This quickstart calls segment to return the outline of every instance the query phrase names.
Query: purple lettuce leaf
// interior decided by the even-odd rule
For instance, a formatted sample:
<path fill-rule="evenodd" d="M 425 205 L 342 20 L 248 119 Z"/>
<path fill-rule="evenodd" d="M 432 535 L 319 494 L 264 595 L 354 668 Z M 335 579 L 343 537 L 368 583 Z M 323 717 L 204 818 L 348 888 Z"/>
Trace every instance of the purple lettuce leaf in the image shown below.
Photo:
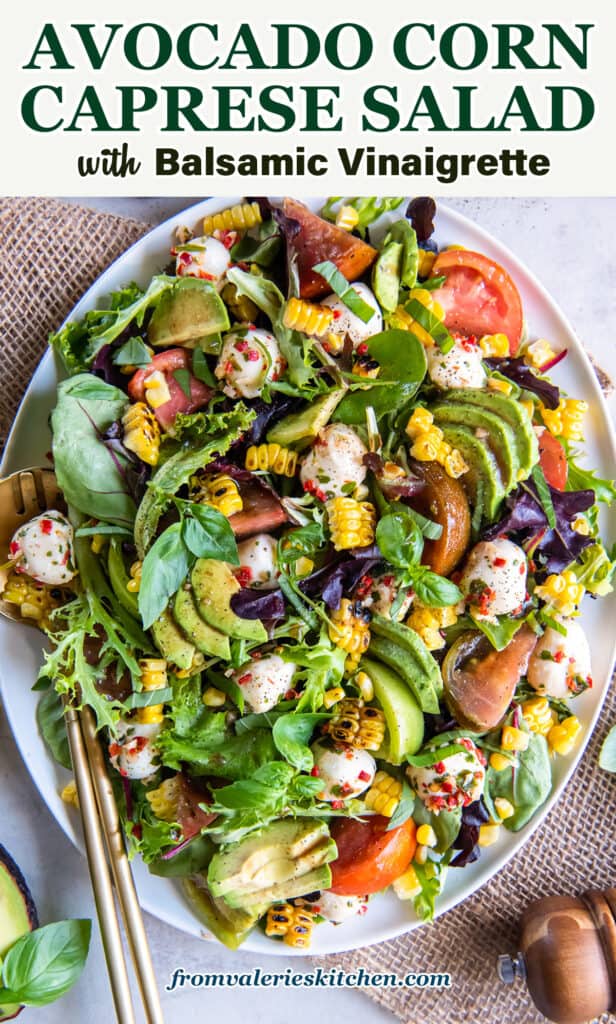
<path fill-rule="evenodd" d="M 450 861 L 450 866 L 457 867 L 463 867 L 475 861 L 479 858 L 481 851 L 478 845 L 480 827 L 489 821 L 489 813 L 481 798 L 463 809 L 461 826 L 457 837 L 451 846 L 460 852 Z"/>
<path fill-rule="evenodd" d="M 556 409 L 560 400 L 560 393 L 559 388 L 548 381 L 537 376 L 525 363 L 523 358 L 505 357 L 507 358 L 489 358 L 484 361 L 490 368 L 498 372 L 512 381 L 524 390 L 532 392 L 540 398 L 548 409 Z"/>
<path fill-rule="evenodd" d="M 121 372 L 120 368 L 112 362 L 112 357 L 119 345 L 113 345 L 104 345 L 98 352 L 92 364 L 91 369 L 92 373 L 106 382 L 126 392 L 129 378 Z"/>
<path fill-rule="evenodd" d="M 411 473 L 392 480 L 384 479 L 383 472 L 385 462 L 380 454 L 373 452 L 368 452 L 363 457 L 363 463 L 374 475 L 380 490 L 389 501 L 398 498 L 406 498 L 414 496 L 425 487 L 425 482 L 418 477 Z"/>
<path fill-rule="evenodd" d="M 348 553 L 335 555 L 330 561 L 301 581 L 299 585 L 300 590 L 309 597 L 314 598 L 320 597 L 331 611 L 338 609 L 344 594 L 352 592 L 364 575 L 370 572 L 382 557 L 376 544 L 368 547 L 351 549 Z"/>
<path fill-rule="evenodd" d="M 267 403 L 260 398 L 246 402 L 247 407 L 255 411 L 255 417 L 249 429 L 242 438 L 241 443 L 244 446 L 261 443 L 267 430 L 291 411 L 297 404 L 297 398 L 275 392 L 270 403 Z"/>
<path fill-rule="evenodd" d="M 256 620 L 277 620 L 283 618 L 285 614 L 285 603 L 282 593 L 279 589 L 263 590 L 245 587 L 231 596 L 231 607 L 234 613 L 243 619 Z"/>

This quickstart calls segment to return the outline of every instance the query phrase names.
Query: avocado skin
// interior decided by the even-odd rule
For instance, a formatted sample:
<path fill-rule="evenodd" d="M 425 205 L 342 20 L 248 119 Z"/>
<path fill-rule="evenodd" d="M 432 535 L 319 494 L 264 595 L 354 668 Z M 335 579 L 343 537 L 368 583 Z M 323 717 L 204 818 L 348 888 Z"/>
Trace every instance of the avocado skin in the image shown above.
<path fill-rule="evenodd" d="M 0 957 L 5 955 L 8 950 L 22 935 L 39 927 L 38 914 L 30 890 L 20 869 L 6 849 L 0 843 L 0 903 L 4 909 L 0 925 Z M 0 1005 L 0 1020 L 10 1020 L 17 1016 L 23 1008 L 18 1004 Z"/>
<path fill-rule="evenodd" d="M 226 563 L 211 559 L 197 559 L 191 573 L 193 595 L 200 617 L 210 626 L 228 636 L 264 644 L 268 638 L 265 628 L 260 620 L 242 619 L 233 612 L 230 604 L 231 596 L 240 589 L 240 585 Z"/>
<path fill-rule="evenodd" d="M 232 908 L 221 898 L 213 897 L 209 891 L 202 876 L 198 875 L 185 879 L 182 883 L 185 893 L 197 915 L 214 936 L 228 948 L 232 950 L 238 949 L 258 919 L 258 912 Z"/>
<path fill-rule="evenodd" d="M 147 331 L 149 343 L 155 347 L 180 346 L 187 348 L 196 348 L 202 338 L 228 330 L 230 325 L 228 314 L 224 303 L 213 286 L 209 283 L 198 279 L 180 279 L 169 290 L 164 292 L 152 314 Z"/>
<path fill-rule="evenodd" d="M 127 588 L 130 578 L 125 565 L 119 538 L 111 536 L 109 546 L 107 564 L 109 578 L 116 597 L 124 609 L 138 621 L 140 620 L 137 594 L 131 592 Z"/>
<path fill-rule="evenodd" d="M 332 392 L 317 399 L 300 411 L 288 415 L 278 422 L 268 431 L 266 439 L 270 443 L 277 443 L 285 447 L 291 447 L 298 450 L 308 447 L 321 430 L 326 426 L 345 393 L 341 390 Z"/>
<path fill-rule="evenodd" d="M 156 647 L 165 658 L 182 670 L 191 669 L 196 651 L 195 646 L 186 639 L 176 623 L 169 609 L 165 609 L 161 616 L 154 622 L 151 628 Z"/>
<path fill-rule="evenodd" d="M 435 714 L 439 713 L 439 703 L 437 694 L 430 679 L 426 676 L 420 666 L 407 651 L 397 644 L 385 638 L 373 636 L 369 646 L 369 653 L 398 673 L 407 685 L 419 704 L 423 712 Z"/>
<path fill-rule="evenodd" d="M 497 392 L 480 389 L 470 388 L 466 389 L 453 389 L 445 393 L 444 402 L 449 403 L 471 405 L 486 409 L 508 423 L 514 432 L 521 478 L 527 477 L 538 460 L 538 442 L 532 426 L 532 421 L 525 408 L 517 401 Z"/>
<path fill-rule="evenodd" d="M 520 468 L 514 431 L 508 423 L 495 414 L 478 405 L 454 404 L 441 403 L 431 408 L 434 420 L 441 428 L 445 425 L 465 426 L 474 431 L 478 429 L 487 431 L 487 440 L 500 467 L 505 491 L 508 492 L 517 485 L 519 467 Z"/>
<path fill-rule="evenodd" d="M 251 895 L 238 895 L 232 909 L 238 910 L 242 909 L 248 912 L 254 912 L 261 916 L 271 904 L 300 897 L 318 890 L 328 889 L 332 882 L 331 870 L 328 864 L 323 864 L 300 876 L 283 883 L 278 883 L 268 888 Z M 231 893 L 223 902 L 231 901 Z"/>
<path fill-rule="evenodd" d="M 460 451 L 471 470 L 461 478 L 463 484 L 470 492 L 469 496 L 472 504 L 476 507 L 481 506 L 481 514 L 491 520 L 496 518 L 499 506 L 505 494 L 499 466 L 490 446 L 476 437 L 473 431 L 468 427 L 443 424 L 442 429 L 445 440 Z"/>
<path fill-rule="evenodd" d="M 189 641 L 202 653 L 227 660 L 230 660 L 230 645 L 228 636 L 211 627 L 200 616 L 195 602 L 191 592 L 180 588 L 176 595 L 173 604 L 173 615 L 177 624 L 184 633 Z"/>
<path fill-rule="evenodd" d="M 364 657 L 360 663 L 360 668 L 366 672 L 372 681 L 375 695 L 383 710 L 387 726 L 387 735 L 385 743 L 387 750 L 387 760 L 394 764 L 402 764 L 408 755 L 414 754 L 422 745 L 424 733 L 424 716 L 419 704 L 401 677 L 394 671 L 385 665 Z"/>
<path fill-rule="evenodd" d="M 373 616 L 371 629 L 374 633 L 401 647 L 409 653 L 418 664 L 421 670 L 430 682 L 438 697 L 442 694 L 443 687 L 440 669 L 438 664 L 417 633 L 409 627 L 377 614 Z"/>

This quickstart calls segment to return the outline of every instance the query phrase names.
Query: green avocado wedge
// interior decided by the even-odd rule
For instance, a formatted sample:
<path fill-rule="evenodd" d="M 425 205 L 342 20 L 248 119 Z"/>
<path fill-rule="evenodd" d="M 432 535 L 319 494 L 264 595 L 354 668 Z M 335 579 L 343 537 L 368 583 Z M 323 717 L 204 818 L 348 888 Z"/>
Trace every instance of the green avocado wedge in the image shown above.
<path fill-rule="evenodd" d="M 524 479 L 529 475 L 539 456 L 537 438 L 533 429 L 531 418 L 525 408 L 517 401 L 498 392 L 481 389 L 469 388 L 465 389 L 452 389 L 444 394 L 444 403 L 460 405 L 471 405 L 485 409 L 497 416 L 511 427 L 514 433 L 519 465 L 520 479 Z"/>
<path fill-rule="evenodd" d="M 518 456 L 515 433 L 510 425 L 496 414 L 476 405 L 438 403 L 440 404 L 430 407 L 436 424 L 442 428 L 446 425 L 465 426 L 474 431 L 477 436 L 484 435 L 499 465 L 504 487 L 507 493 L 517 485 L 520 466 Z"/>
<path fill-rule="evenodd" d="M 201 653 L 230 661 L 230 646 L 229 637 L 205 622 L 200 616 L 192 594 L 189 590 L 180 589 L 177 593 L 173 602 L 173 615 L 176 622 L 187 638 Z"/>
<path fill-rule="evenodd" d="M 360 663 L 360 668 L 368 674 L 374 687 L 374 694 L 384 713 L 387 729 L 386 743 L 388 755 L 387 759 L 392 763 L 398 765 L 403 763 L 407 756 L 416 753 L 422 745 L 424 733 L 424 716 L 419 704 L 399 674 L 383 664 L 368 658 L 363 658 Z"/>
<path fill-rule="evenodd" d="M 271 904 L 297 898 L 316 891 L 329 889 L 332 883 L 332 873 L 328 864 L 322 864 L 303 875 L 285 882 L 275 884 L 257 893 L 243 896 L 227 897 L 224 902 L 230 904 L 236 909 L 242 909 L 248 913 L 255 912 L 261 916 Z M 336 850 L 334 841 L 330 840 L 331 846 Z"/>
<path fill-rule="evenodd" d="M 147 333 L 149 343 L 154 347 L 180 346 L 186 348 L 196 348 L 202 338 L 228 330 L 230 323 L 226 306 L 211 283 L 197 278 L 179 278 L 172 288 L 163 293 L 149 321 Z"/>
<path fill-rule="evenodd" d="M 308 447 L 329 421 L 334 411 L 344 395 L 344 391 L 337 390 L 320 397 L 302 409 L 286 416 L 273 426 L 267 433 L 267 442 L 273 443 L 299 450 Z"/>
<path fill-rule="evenodd" d="M 473 430 L 468 427 L 443 424 L 442 429 L 446 441 L 459 450 L 469 467 L 469 471 L 461 477 L 460 481 L 467 491 L 470 501 L 475 507 L 481 502 L 483 515 L 490 520 L 496 519 L 500 503 L 505 495 L 505 491 L 498 462 L 492 451 L 491 446 L 476 436 Z"/>
<path fill-rule="evenodd" d="M 240 585 L 227 564 L 213 559 L 197 559 L 191 573 L 193 595 L 199 615 L 212 628 L 231 637 L 247 640 L 263 644 L 268 638 L 267 632 L 261 621 L 240 618 L 233 611 L 230 603 L 232 595 L 240 590 Z"/>
<path fill-rule="evenodd" d="M 36 909 L 28 886 L 20 870 L 6 849 L 0 844 L 0 962 L 16 941 L 28 932 L 38 928 L 39 923 Z M 11 1020 L 21 1012 L 19 1004 L 2 1004 L 0 1006 L 0 1021 Z"/>
<path fill-rule="evenodd" d="M 368 653 L 398 673 L 408 686 L 424 713 L 438 714 L 439 708 L 438 695 L 431 680 L 410 653 L 394 642 L 383 637 L 373 636 L 370 642 Z"/>
<path fill-rule="evenodd" d="M 196 875 L 183 880 L 184 891 L 197 916 L 219 941 L 232 950 L 238 949 L 258 919 L 258 911 L 251 912 L 232 908 L 221 898 L 212 897 L 202 875 Z"/>
<path fill-rule="evenodd" d="M 429 681 L 437 696 L 442 695 L 443 687 L 441 672 L 438 664 L 418 634 L 407 626 L 380 615 L 373 615 L 371 628 L 373 633 L 397 645 L 409 653 L 418 665 L 424 676 Z"/>
<path fill-rule="evenodd" d="M 124 560 L 121 541 L 118 537 L 112 536 L 110 540 L 107 559 L 108 574 L 112 588 L 119 602 L 126 611 L 140 622 L 137 594 L 127 590 L 130 579 Z"/>
<path fill-rule="evenodd" d="M 195 646 L 187 640 L 175 621 L 170 610 L 166 608 L 161 616 L 153 623 L 151 629 L 155 645 L 163 656 L 181 670 L 187 670 L 192 666 L 196 651 Z"/>

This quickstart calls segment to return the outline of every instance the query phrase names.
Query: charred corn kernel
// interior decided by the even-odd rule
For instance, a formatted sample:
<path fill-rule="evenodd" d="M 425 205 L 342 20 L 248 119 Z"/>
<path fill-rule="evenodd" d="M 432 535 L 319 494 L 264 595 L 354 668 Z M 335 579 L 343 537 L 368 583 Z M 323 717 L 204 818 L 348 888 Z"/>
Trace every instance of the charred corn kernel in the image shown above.
<path fill-rule="evenodd" d="M 365 547 L 373 543 L 376 518 L 375 506 L 368 502 L 360 502 L 350 497 L 337 497 L 327 502 L 328 525 L 330 530 L 332 543 L 336 551 L 340 551 L 357 547 Z"/>
<path fill-rule="evenodd" d="M 501 820 L 505 820 L 513 816 L 515 809 L 511 802 L 505 798 L 501 797 L 494 798 L 494 806 L 498 816 Z"/>
<path fill-rule="evenodd" d="M 418 253 L 419 257 L 418 264 L 418 276 L 421 278 L 426 279 L 430 277 L 432 273 L 433 267 L 437 257 L 436 253 L 426 249 L 419 248 Z"/>
<path fill-rule="evenodd" d="M 491 824 L 481 825 L 479 831 L 478 845 L 481 847 L 488 847 L 494 844 L 499 838 L 501 826 L 500 824 Z"/>
<path fill-rule="evenodd" d="M 371 787 L 365 795 L 365 807 L 384 817 L 392 817 L 395 810 L 399 803 L 402 791 L 402 783 L 397 779 L 383 771 L 378 771 L 375 776 Z"/>
<path fill-rule="evenodd" d="M 527 749 L 530 741 L 529 733 L 514 726 L 507 725 L 502 728 L 501 735 L 501 746 L 503 750 L 512 751 L 523 751 Z"/>
<path fill-rule="evenodd" d="M 509 396 L 513 390 L 512 385 L 507 381 L 492 377 L 487 377 L 487 386 L 490 390 L 499 392 L 507 396 Z"/>
<path fill-rule="evenodd" d="M 145 402 L 137 402 L 130 405 L 122 420 L 124 446 L 135 453 L 142 461 L 152 466 L 156 465 L 159 459 L 160 439 L 160 429 L 155 416 L 152 411 Z"/>
<path fill-rule="evenodd" d="M 539 369 L 547 363 L 554 359 L 556 354 L 549 342 L 545 339 L 541 338 L 528 345 L 524 354 L 524 361 L 530 366 L 534 368 Z"/>
<path fill-rule="evenodd" d="M 405 476 L 405 472 L 402 467 L 390 461 L 384 463 L 381 473 L 381 479 L 388 481 L 394 481 Z"/>
<path fill-rule="evenodd" d="M 295 570 L 297 577 L 301 578 L 310 574 L 314 568 L 314 564 L 313 560 L 304 556 L 302 556 L 295 561 Z"/>
<path fill-rule="evenodd" d="M 165 375 L 161 370 L 155 370 L 144 380 L 145 397 L 147 404 L 154 410 L 170 401 L 171 396 Z"/>
<path fill-rule="evenodd" d="M 289 902 L 272 906 L 267 912 L 265 932 L 269 937 L 280 936 L 287 945 L 300 948 L 305 948 L 309 947 L 312 933 L 315 922 L 315 914 L 305 907 L 295 906 Z"/>
<path fill-rule="evenodd" d="M 507 757 L 503 754 L 494 751 L 490 756 L 489 761 L 490 766 L 496 771 L 502 771 L 508 768 L 511 768 L 514 763 L 510 757 Z"/>
<path fill-rule="evenodd" d="M 297 452 L 275 443 L 264 443 L 257 446 L 253 445 L 248 448 L 245 457 L 245 468 L 253 472 L 258 470 L 263 471 L 269 471 L 282 476 L 293 477 L 297 467 Z"/>
<path fill-rule="evenodd" d="M 479 346 L 482 352 L 485 357 L 502 357 L 509 356 L 509 340 L 507 335 L 503 333 L 495 333 L 497 334 L 486 335 L 482 336 L 479 341 Z"/>
<path fill-rule="evenodd" d="M 212 235 L 214 231 L 237 230 L 246 230 L 262 223 L 262 217 L 258 202 L 247 203 L 237 204 L 218 213 L 205 217 L 203 223 L 203 232 L 205 236 Z"/>
<path fill-rule="evenodd" d="M 357 673 L 353 681 L 359 692 L 362 699 L 367 702 L 371 701 L 374 697 L 374 688 L 373 683 L 369 675 L 365 672 L 362 671 Z"/>
<path fill-rule="evenodd" d="M 577 743 L 581 729 L 581 724 L 577 716 L 573 715 L 554 725 L 550 730 L 547 736 L 548 743 L 551 750 L 559 755 L 564 756 L 570 753 Z"/>
<path fill-rule="evenodd" d="M 421 866 L 426 864 L 427 858 L 428 860 L 429 847 L 424 845 L 418 844 L 416 848 L 415 853 L 413 858 L 414 862 Z"/>
<path fill-rule="evenodd" d="M 590 536 L 590 525 L 587 519 L 582 516 L 578 516 L 572 524 L 572 528 L 581 535 L 586 536 Z"/>
<path fill-rule="evenodd" d="M 352 232 L 359 222 L 359 213 L 355 208 L 349 205 L 343 205 L 338 212 L 335 221 L 336 225 L 346 231 Z"/>
<path fill-rule="evenodd" d="M 544 423 L 550 433 L 557 437 L 561 437 L 567 440 L 576 441 L 583 441 L 583 423 L 585 415 L 588 410 L 588 403 L 582 400 L 574 399 L 561 399 L 557 408 L 552 410 L 546 408 L 543 403 L 539 403 L 539 408 Z"/>
<path fill-rule="evenodd" d="M 457 251 L 459 250 L 466 251 L 467 247 L 463 245 L 459 244 L 452 244 L 445 247 L 444 251 Z"/>
<path fill-rule="evenodd" d="M 449 477 L 456 479 L 463 475 L 469 471 L 469 467 L 459 450 L 454 449 L 449 453 L 445 455 L 441 464 Z"/>
<path fill-rule="evenodd" d="M 221 707 L 226 702 L 226 694 L 222 691 L 212 686 L 206 688 L 203 694 L 202 699 L 203 704 L 208 707 Z"/>
<path fill-rule="evenodd" d="M 326 709 L 330 708 L 341 701 L 345 698 L 345 690 L 341 687 L 335 687 L 323 693 L 323 704 Z"/>
<path fill-rule="evenodd" d="M 127 590 L 132 593 L 138 593 L 140 588 L 142 571 L 142 561 L 134 561 L 130 567 L 129 573 L 131 578 L 129 580 L 126 585 Z"/>
<path fill-rule="evenodd" d="M 19 607 L 22 618 L 32 620 L 42 628 L 48 628 L 51 624 L 50 616 L 53 610 L 61 605 L 68 597 L 67 591 L 40 583 L 26 575 L 13 570 L 9 574 L 4 588 L 0 596 L 2 600 Z"/>
<path fill-rule="evenodd" d="M 397 897 L 402 900 L 413 898 L 421 893 L 422 887 L 415 870 L 411 864 L 404 873 L 392 883 L 392 887 Z"/>
<path fill-rule="evenodd" d="M 327 335 L 333 320 L 333 311 L 328 307 L 308 302 L 292 296 L 286 303 L 283 318 L 283 323 L 286 328 L 303 332 L 308 335 L 321 338 Z"/>
<path fill-rule="evenodd" d="M 443 434 L 439 427 L 431 427 L 427 431 L 416 438 L 410 450 L 411 456 L 420 461 L 437 461 L 443 450 L 441 446 L 443 442 Z"/>
<path fill-rule="evenodd" d="M 379 363 L 368 354 L 363 354 L 358 357 L 353 364 L 352 371 L 354 375 L 370 379 L 376 379 L 379 375 L 381 367 Z"/>
<path fill-rule="evenodd" d="M 378 750 L 382 743 L 385 731 L 385 721 L 383 713 L 380 709 L 366 705 L 362 699 L 346 697 L 335 706 L 335 711 L 331 720 L 327 723 L 326 730 L 335 741 L 357 748 L 372 750 Z"/>
<path fill-rule="evenodd" d="M 406 433 L 410 439 L 414 439 L 425 433 L 432 427 L 434 422 L 432 413 L 426 408 L 418 405 L 414 410 L 406 426 Z"/>
<path fill-rule="evenodd" d="M 437 845 L 438 841 L 435 831 L 429 824 L 423 824 L 418 827 L 416 835 L 417 841 L 420 844 L 432 848 Z"/>
<path fill-rule="evenodd" d="M 241 323 L 253 323 L 257 317 L 259 312 L 258 308 L 254 302 L 247 296 L 239 293 L 235 284 L 229 282 L 224 285 L 221 293 L 221 297 L 227 306 L 234 319 Z"/>
<path fill-rule="evenodd" d="M 578 582 L 575 573 L 570 570 L 566 570 L 559 574 L 552 574 L 548 576 L 544 583 L 535 587 L 535 594 L 564 616 L 572 616 L 578 614 L 578 608 L 585 592 L 584 586 Z"/>
<path fill-rule="evenodd" d="M 62 801 L 79 809 L 79 802 L 75 780 L 70 780 L 62 790 L 60 794 Z"/>
<path fill-rule="evenodd" d="M 100 554 L 107 542 L 107 537 L 102 534 L 94 534 L 92 538 L 90 547 L 94 554 Z"/>
<path fill-rule="evenodd" d="M 553 711 L 547 698 L 543 697 L 537 697 L 526 701 L 520 706 L 526 723 L 531 732 L 546 736 L 551 728 L 557 720 L 557 717 Z"/>
<path fill-rule="evenodd" d="M 406 624 L 420 636 L 429 651 L 441 650 L 445 645 L 445 639 L 440 631 L 456 623 L 458 616 L 454 606 L 438 608 L 425 606 L 416 598 Z"/>
<path fill-rule="evenodd" d="M 236 481 L 227 474 L 220 474 L 213 477 L 200 477 L 196 476 L 191 479 L 190 486 L 191 497 L 194 501 L 214 507 L 224 515 L 228 517 L 243 510 L 243 501 Z"/>
<path fill-rule="evenodd" d="M 156 817 L 162 820 L 171 823 L 177 822 L 179 802 L 181 791 L 180 776 L 176 775 L 163 781 L 156 789 L 146 792 L 146 797 Z"/>
<path fill-rule="evenodd" d="M 330 641 L 347 652 L 346 671 L 350 673 L 355 671 L 363 654 L 367 651 L 370 641 L 370 613 L 357 601 L 351 602 L 348 598 L 343 598 L 339 608 L 331 614 L 328 630 Z"/>
<path fill-rule="evenodd" d="M 394 319 L 400 319 L 400 326 L 408 330 L 418 338 L 424 346 L 431 347 L 436 343 L 427 330 L 412 317 L 404 307 L 398 307 L 394 314 Z M 415 300 L 431 313 L 441 322 L 444 318 L 444 311 L 442 307 L 435 299 L 431 291 L 424 288 L 413 288 L 409 294 L 409 301 Z"/>
<path fill-rule="evenodd" d="M 141 682 L 143 691 L 150 692 L 163 689 L 167 686 L 167 663 L 165 659 L 153 658 L 144 658 L 139 661 L 141 672 Z M 137 720 L 142 724 L 162 723 L 164 716 L 164 704 L 156 704 L 137 709 Z"/>
<path fill-rule="evenodd" d="M 328 332 L 325 345 L 328 352 L 334 355 L 340 354 L 344 346 L 344 337 L 341 335 L 337 335 L 332 332 Z"/>

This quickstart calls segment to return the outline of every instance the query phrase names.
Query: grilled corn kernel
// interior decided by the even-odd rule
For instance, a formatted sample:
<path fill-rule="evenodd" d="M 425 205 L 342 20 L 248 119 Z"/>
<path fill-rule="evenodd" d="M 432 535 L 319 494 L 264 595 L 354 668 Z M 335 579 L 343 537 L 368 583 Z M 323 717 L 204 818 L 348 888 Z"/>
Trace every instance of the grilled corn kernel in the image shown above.
<path fill-rule="evenodd" d="M 65 590 L 37 582 L 27 575 L 13 570 L 9 574 L 5 585 L 0 596 L 2 600 L 19 607 L 22 618 L 34 620 L 41 628 L 49 628 L 51 624 L 50 616 L 53 610 L 61 605 L 66 599 L 68 595 Z"/>
<path fill-rule="evenodd" d="M 171 395 L 167 381 L 164 373 L 159 370 L 155 370 L 144 380 L 145 398 L 147 403 L 152 409 L 156 409 L 170 401 Z"/>
<path fill-rule="evenodd" d="M 509 340 L 507 335 L 503 333 L 495 333 L 497 334 L 486 335 L 482 336 L 479 341 L 479 346 L 482 352 L 485 357 L 502 357 L 509 356 Z"/>
<path fill-rule="evenodd" d="M 269 471 L 282 476 L 293 477 L 297 467 L 297 453 L 276 443 L 264 443 L 257 446 L 253 445 L 248 448 L 245 457 L 245 468 L 250 471 Z"/>
<path fill-rule="evenodd" d="M 585 593 L 584 585 L 578 583 L 574 571 L 566 570 L 559 574 L 550 574 L 543 584 L 535 587 L 535 594 L 564 616 L 572 616 L 578 614 L 578 607 Z"/>
<path fill-rule="evenodd" d="M 496 771 L 501 771 L 512 767 L 513 762 L 511 758 L 497 752 L 493 752 L 490 756 L 489 761 L 490 766 Z"/>
<path fill-rule="evenodd" d="M 237 204 L 218 213 L 204 218 L 203 225 L 203 234 L 207 236 L 212 235 L 214 231 L 237 230 L 246 230 L 262 223 L 262 217 L 258 202 L 247 203 Z"/>
<path fill-rule="evenodd" d="M 299 331 L 311 336 L 320 338 L 327 335 L 333 320 L 333 311 L 328 307 L 308 302 L 299 298 L 291 297 L 287 302 L 284 310 L 283 323 L 286 328 Z"/>
<path fill-rule="evenodd" d="M 509 396 L 513 389 L 512 384 L 504 380 L 492 377 L 488 377 L 487 384 L 488 389 L 504 394 L 505 396 Z"/>
<path fill-rule="evenodd" d="M 359 692 L 361 698 L 366 702 L 371 701 L 374 697 L 374 687 L 371 678 L 366 672 L 361 671 L 356 674 L 353 681 Z"/>
<path fill-rule="evenodd" d="M 430 848 L 424 845 L 418 844 L 416 848 L 415 853 L 413 859 L 418 865 L 425 865 L 428 858 L 429 849 Z"/>
<path fill-rule="evenodd" d="M 60 794 L 62 801 L 79 809 L 79 802 L 75 780 L 70 780 L 62 790 Z"/>
<path fill-rule="evenodd" d="M 383 771 L 377 771 L 371 787 L 365 795 L 365 807 L 384 817 L 392 817 L 399 803 L 402 791 L 402 783 L 394 777 Z"/>
<path fill-rule="evenodd" d="M 139 661 L 142 689 L 147 692 L 151 692 L 165 688 L 167 684 L 167 663 L 165 659 L 153 658 L 144 658 Z M 156 704 L 137 709 L 137 720 L 142 724 L 162 723 L 164 716 L 164 704 Z"/>
<path fill-rule="evenodd" d="M 419 635 L 428 649 L 432 651 L 443 649 L 445 641 L 441 631 L 457 622 L 458 616 L 454 606 L 438 608 L 425 606 L 416 598 L 413 604 L 412 610 L 405 623 Z"/>
<path fill-rule="evenodd" d="M 548 733 L 547 738 L 550 749 L 554 752 L 562 756 L 569 754 L 573 749 L 577 743 L 581 729 L 581 724 L 578 718 L 573 715 L 554 725 Z"/>
<path fill-rule="evenodd" d="M 478 845 L 481 847 L 488 847 L 494 844 L 499 838 L 501 828 L 500 824 L 485 824 L 480 826 L 479 832 Z"/>
<path fill-rule="evenodd" d="M 365 705 L 363 699 L 345 698 L 335 706 L 335 711 L 331 720 L 327 723 L 326 730 L 335 741 L 360 749 L 378 750 L 382 743 L 385 732 L 385 721 L 383 713 L 380 709 Z"/>
<path fill-rule="evenodd" d="M 527 365 L 540 370 L 542 366 L 554 359 L 556 354 L 549 342 L 545 339 L 537 339 L 527 347 L 524 355 L 524 359 Z"/>
<path fill-rule="evenodd" d="M 503 750 L 512 751 L 523 751 L 527 749 L 530 741 L 530 738 L 528 733 L 514 726 L 506 725 L 501 732 L 501 746 Z"/>
<path fill-rule="evenodd" d="M 280 936 L 286 944 L 293 947 L 304 948 L 309 947 L 312 933 L 315 922 L 315 915 L 309 910 L 304 907 L 299 907 L 289 903 L 272 905 L 267 914 L 265 932 L 268 937 Z"/>
<path fill-rule="evenodd" d="M 583 516 L 579 516 L 572 522 L 572 527 L 575 531 L 581 535 L 586 536 L 590 536 L 590 525 L 587 519 Z"/>
<path fill-rule="evenodd" d="M 224 285 L 221 293 L 221 297 L 227 306 L 234 319 L 240 323 L 253 323 L 259 314 L 259 310 L 255 303 L 247 296 L 239 293 L 235 284 L 229 282 Z"/>
<path fill-rule="evenodd" d="M 236 480 L 226 474 L 220 474 L 213 477 L 192 477 L 191 482 L 191 496 L 194 501 L 214 507 L 224 515 L 228 517 L 243 510 L 243 503 Z"/>
<path fill-rule="evenodd" d="M 157 421 L 152 411 L 145 402 L 137 402 L 130 405 L 122 419 L 124 446 L 135 453 L 142 461 L 152 466 L 156 465 L 159 459 L 160 439 L 160 429 Z"/>
<path fill-rule="evenodd" d="M 344 336 L 335 334 L 332 332 L 328 332 L 324 346 L 329 353 L 333 355 L 339 354 L 342 350 L 344 346 Z"/>
<path fill-rule="evenodd" d="M 138 593 L 141 585 L 142 565 L 142 561 L 136 561 L 132 563 L 129 572 L 131 578 L 130 578 L 126 585 L 127 590 L 132 593 Z"/>
<path fill-rule="evenodd" d="M 206 688 L 203 694 L 202 699 L 203 704 L 208 707 L 221 707 L 226 702 L 226 694 L 222 691 L 212 686 Z"/>
<path fill-rule="evenodd" d="M 411 864 L 404 873 L 392 883 L 392 887 L 397 897 L 402 900 L 413 898 L 421 893 L 422 887 L 415 870 Z"/>
<path fill-rule="evenodd" d="M 526 723 L 531 732 L 546 736 L 557 720 L 557 717 L 551 708 L 548 700 L 544 697 L 537 697 L 526 701 L 520 706 Z"/>
<path fill-rule="evenodd" d="M 418 277 L 425 279 L 429 278 L 432 273 L 433 267 L 437 257 L 436 253 L 426 249 L 419 248 L 418 253 L 419 257 L 418 264 Z"/>
<path fill-rule="evenodd" d="M 171 823 L 177 822 L 179 801 L 181 792 L 180 777 L 178 774 L 161 783 L 156 789 L 146 792 L 146 797 L 156 817 L 164 821 Z"/>
<path fill-rule="evenodd" d="M 588 403 L 582 400 L 572 399 L 561 399 L 557 408 L 552 410 L 546 408 L 543 403 L 539 403 L 539 407 L 543 421 L 549 432 L 555 436 L 574 441 L 583 441 L 583 423 L 585 415 L 588 410 Z"/>
<path fill-rule="evenodd" d="M 379 375 L 381 369 L 380 364 L 367 353 L 357 357 L 352 367 L 352 371 L 354 375 L 370 379 L 376 379 Z"/>
<path fill-rule="evenodd" d="M 355 671 L 363 654 L 367 651 L 370 641 L 370 630 L 369 626 L 370 614 L 358 601 L 352 602 L 348 598 L 343 598 L 339 608 L 332 613 L 328 629 L 330 641 L 347 652 L 346 669 L 349 673 Z"/>
<path fill-rule="evenodd" d="M 505 798 L 501 797 L 494 798 L 494 806 L 499 818 L 505 820 L 513 816 L 515 809 L 511 802 Z"/>
<path fill-rule="evenodd" d="M 304 556 L 300 556 L 295 563 L 295 573 L 298 578 L 302 578 L 310 574 L 314 568 L 314 564 L 313 560 Z"/>
<path fill-rule="evenodd" d="M 445 454 L 442 464 L 448 476 L 452 478 L 456 479 L 465 474 L 470 470 L 462 455 L 457 449 L 452 449 L 451 453 Z"/>
<path fill-rule="evenodd" d="M 376 518 L 375 506 L 368 502 L 360 502 L 350 497 L 337 497 L 327 502 L 328 521 L 332 543 L 336 551 L 344 550 L 356 547 L 365 547 L 373 543 Z"/>
<path fill-rule="evenodd" d="M 359 213 L 355 208 L 349 205 L 343 205 L 338 212 L 335 221 L 336 225 L 344 230 L 349 232 L 353 231 L 359 222 Z"/>
<path fill-rule="evenodd" d="M 433 425 L 433 414 L 426 408 L 418 406 L 414 410 L 406 426 L 406 433 L 410 439 L 414 439 L 427 432 Z"/>
<path fill-rule="evenodd" d="M 344 699 L 345 695 L 345 690 L 341 687 L 335 687 L 323 693 L 323 705 L 327 710 Z"/>
<path fill-rule="evenodd" d="M 108 539 L 105 535 L 101 534 L 94 534 L 92 538 L 90 546 L 93 553 L 96 554 L 100 554 L 106 544 Z"/>
<path fill-rule="evenodd" d="M 427 824 L 423 824 L 418 827 L 416 835 L 417 841 L 420 844 L 428 847 L 433 848 L 437 845 L 438 841 L 436 834 L 431 826 Z"/>

